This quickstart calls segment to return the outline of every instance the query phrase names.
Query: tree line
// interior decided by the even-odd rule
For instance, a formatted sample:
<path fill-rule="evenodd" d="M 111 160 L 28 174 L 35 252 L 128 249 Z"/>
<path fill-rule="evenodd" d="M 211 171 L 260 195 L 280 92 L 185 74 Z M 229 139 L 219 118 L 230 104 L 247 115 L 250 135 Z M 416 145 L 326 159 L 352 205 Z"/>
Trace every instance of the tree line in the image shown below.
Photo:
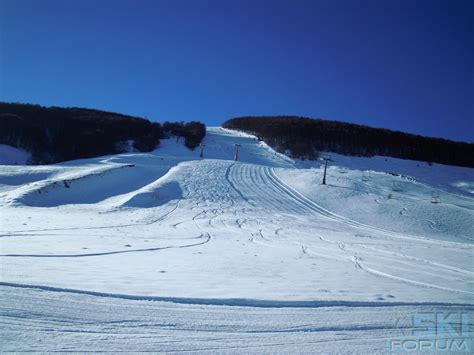
<path fill-rule="evenodd" d="M 200 122 L 196 121 L 192 121 L 187 123 L 181 122 L 168 122 L 168 121 L 163 124 L 163 129 L 166 137 L 172 136 L 183 137 L 185 146 L 193 150 L 197 147 L 205 136 L 206 132 L 206 126 Z"/>
<path fill-rule="evenodd" d="M 368 157 L 376 155 L 415 160 L 470 167 L 474 167 L 474 143 L 457 142 L 445 139 L 427 137 L 395 131 L 342 122 L 293 116 L 248 116 L 234 118 L 226 121 L 222 127 L 236 129 L 255 135 L 281 152 L 286 152 L 295 157 L 315 159 L 321 151 L 329 151 L 345 155 L 362 156 Z"/>
<path fill-rule="evenodd" d="M 10 103 L 0 103 L 0 144 L 5 144 L 27 150 L 32 154 L 31 164 L 45 164 L 124 152 L 128 147 L 128 142 L 132 142 L 133 148 L 141 152 L 148 152 L 153 150 L 160 144 L 160 140 L 170 134 L 168 127 L 163 127 L 159 122 L 152 122 L 147 119 L 93 109 L 77 108 L 45 107 L 38 105 Z M 205 135 L 205 126 L 197 121 L 188 123 L 176 123 L 181 129 L 179 134 L 185 137 L 186 145 L 192 149 L 197 146 Z"/>

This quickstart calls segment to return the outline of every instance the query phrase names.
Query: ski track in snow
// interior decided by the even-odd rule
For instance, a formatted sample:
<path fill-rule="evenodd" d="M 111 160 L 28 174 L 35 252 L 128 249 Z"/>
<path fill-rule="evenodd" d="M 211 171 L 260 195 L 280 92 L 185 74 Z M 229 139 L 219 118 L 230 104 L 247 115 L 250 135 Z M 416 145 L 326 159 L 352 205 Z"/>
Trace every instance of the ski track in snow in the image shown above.
<path fill-rule="evenodd" d="M 171 246 L 156 247 L 141 249 L 135 249 L 112 251 L 108 252 L 96 253 L 74 254 L 0 254 L 0 257 L 22 257 L 45 258 L 66 258 L 89 257 L 102 256 L 119 254 L 128 253 L 147 252 L 163 250 L 175 248 L 188 248 L 202 245 L 208 243 L 211 239 L 211 235 L 208 233 L 205 239 L 202 234 L 196 238 L 202 238 L 206 240 L 196 243 L 183 245 Z"/>
<path fill-rule="evenodd" d="M 152 301 L 141 299 L 126 299 L 58 291 L 2 286 L 4 297 L 0 301 L 2 336 L 2 351 L 88 351 L 92 348 L 98 351 L 208 352 L 249 352 L 254 353 L 273 352 L 332 352 L 336 349 L 341 352 L 371 353 L 387 349 L 387 340 L 408 335 L 412 331 L 411 318 L 413 313 L 438 311 L 459 312 L 460 308 L 456 306 L 430 305 L 403 305 L 387 307 L 350 307 L 334 305 L 321 305 L 315 308 L 289 308 L 200 305 L 191 303 L 176 304 L 165 301 Z M 463 307 L 461 311 L 473 313 L 473 307 Z M 472 336 L 472 327 L 468 334 Z"/>
<path fill-rule="evenodd" d="M 267 175 L 269 179 L 282 193 L 286 193 L 304 206 L 308 208 L 308 209 L 334 221 L 371 233 L 383 233 L 389 235 L 401 236 L 407 238 L 420 239 L 420 237 L 416 236 L 401 234 L 396 232 L 367 225 L 336 214 L 320 206 L 292 188 L 279 179 L 275 173 L 274 170 L 269 168 Z"/>
<path fill-rule="evenodd" d="M 308 169 L 296 169 L 299 163 L 277 153 L 251 135 L 211 127 L 206 138 L 205 160 L 171 139 L 151 154 L 125 154 L 41 167 L 9 167 L 0 172 L 0 260 L 2 264 L 0 336 L 3 351 L 205 351 L 292 352 L 334 351 L 385 352 L 387 340 L 410 330 L 409 315 L 418 312 L 448 311 L 473 313 L 474 286 L 473 241 L 474 199 L 438 182 L 432 187 L 413 178 L 401 182 L 386 174 L 371 173 L 371 179 L 360 179 L 362 171 L 336 167 L 328 169 L 328 179 L 338 184 L 321 188 L 319 164 L 313 162 Z M 452 172 L 458 180 L 474 178 L 471 169 L 448 167 L 437 170 L 441 180 Z M 445 204 L 430 205 L 430 190 L 441 191 Z M 241 144 L 241 162 L 231 161 L 234 143 Z M 395 192 L 391 187 L 394 181 L 404 185 Z M 409 163 L 395 161 L 402 168 Z M 90 190 L 99 195 L 86 196 Z"/>

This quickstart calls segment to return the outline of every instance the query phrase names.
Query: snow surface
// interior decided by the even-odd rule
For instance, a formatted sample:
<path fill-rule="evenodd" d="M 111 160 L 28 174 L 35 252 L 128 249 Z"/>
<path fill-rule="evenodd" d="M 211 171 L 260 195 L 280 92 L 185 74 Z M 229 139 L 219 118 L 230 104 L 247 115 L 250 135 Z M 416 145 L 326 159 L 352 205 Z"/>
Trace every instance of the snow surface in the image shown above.
<path fill-rule="evenodd" d="M 151 153 L 128 153 L 45 166 L 2 166 L 0 173 L 0 247 L 3 326 L 0 335 L 6 350 L 23 350 L 212 351 L 233 350 L 252 351 L 386 351 L 386 340 L 396 334 L 399 324 L 393 319 L 416 312 L 449 309 L 472 312 L 474 305 L 474 195 L 474 169 L 381 157 L 357 158 L 333 154 L 326 187 L 321 184 L 323 170 L 318 162 L 298 162 L 276 152 L 253 136 L 220 128 L 209 128 L 205 141 L 205 159 L 199 159 L 200 150 L 190 151 L 175 139 L 163 140 L 160 148 Z M 239 162 L 232 161 L 235 143 L 241 144 Z M 144 341 L 137 333 L 149 335 Z"/>
<path fill-rule="evenodd" d="M 8 145 L 0 144 L 0 165 L 22 165 L 27 164 L 30 158 L 31 158 L 31 154 L 25 150 L 14 147 Z"/>

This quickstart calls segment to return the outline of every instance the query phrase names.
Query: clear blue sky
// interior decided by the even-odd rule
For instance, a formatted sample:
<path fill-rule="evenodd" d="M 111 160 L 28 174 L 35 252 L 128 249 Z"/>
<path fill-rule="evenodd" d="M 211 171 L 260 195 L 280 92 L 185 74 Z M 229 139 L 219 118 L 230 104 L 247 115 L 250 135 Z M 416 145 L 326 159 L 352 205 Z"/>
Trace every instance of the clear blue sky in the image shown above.
<path fill-rule="evenodd" d="M 474 141 L 473 35 L 474 1 L 452 0 L 312 0 L 308 1 L 246 0 L 195 0 L 160 1 L 133 0 L 0 0 L 0 100 L 48 105 L 90 107 L 146 117 L 153 120 L 200 120 L 209 125 L 218 125 L 228 118 L 244 115 L 288 114 L 333 119 L 459 140 Z"/>

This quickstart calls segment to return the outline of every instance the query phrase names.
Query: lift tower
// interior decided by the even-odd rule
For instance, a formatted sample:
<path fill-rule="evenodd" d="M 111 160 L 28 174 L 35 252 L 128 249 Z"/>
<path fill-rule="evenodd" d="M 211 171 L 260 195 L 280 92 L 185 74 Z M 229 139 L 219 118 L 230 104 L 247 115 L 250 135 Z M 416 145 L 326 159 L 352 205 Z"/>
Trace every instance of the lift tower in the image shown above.
<path fill-rule="evenodd" d="M 242 146 L 239 144 L 234 144 L 235 153 L 234 154 L 234 160 L 237 161 L 239 160 L 239 154 L 238 156 L 239 150 L 239 148 Z"/>
<path fill-rule="evenodd" d="M 324 172 L 322 184 L 325 185 L 326 185 L 326 177 L 327 167 L 328 161 L 333 161 L 330 157 L 327 156 L 320 158 L 325 161 Z"/>

